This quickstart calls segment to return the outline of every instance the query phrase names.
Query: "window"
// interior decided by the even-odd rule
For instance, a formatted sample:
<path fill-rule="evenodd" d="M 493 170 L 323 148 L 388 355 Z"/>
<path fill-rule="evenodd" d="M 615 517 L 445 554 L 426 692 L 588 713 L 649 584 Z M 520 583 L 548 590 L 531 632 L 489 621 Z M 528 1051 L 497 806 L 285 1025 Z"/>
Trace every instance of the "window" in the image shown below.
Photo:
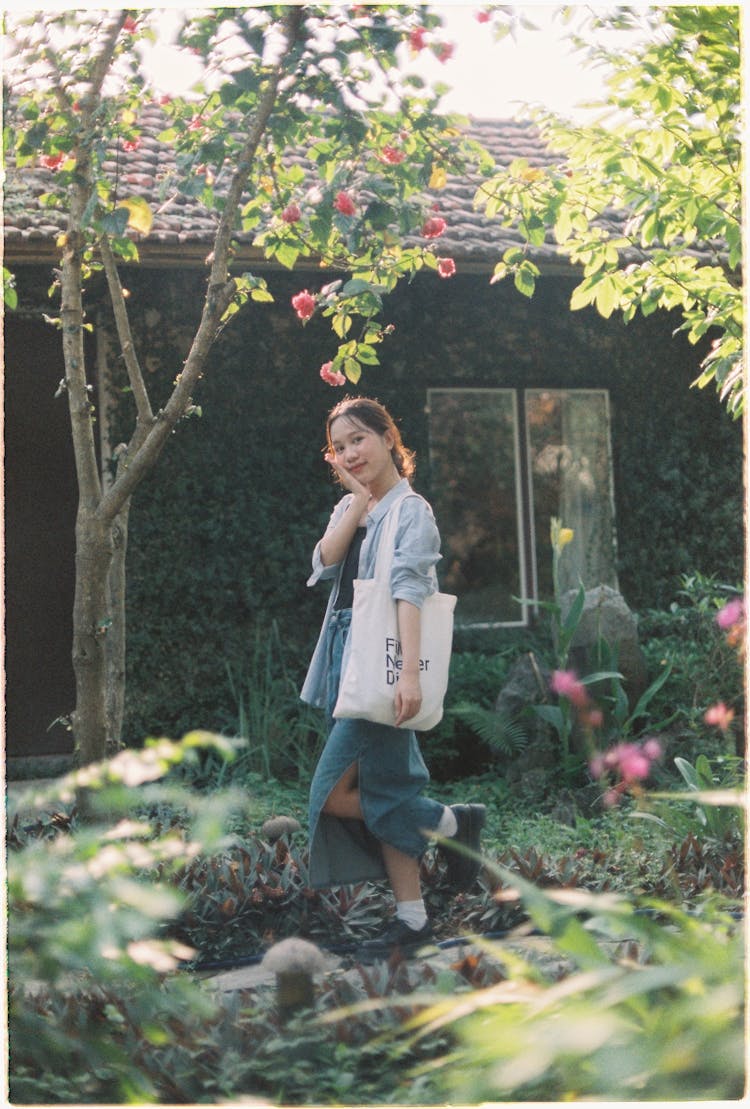
<path fill-rule="evenodd" d="M 428 392 L 433 501 L 443 540 L 443 560 L 440 566 L 441 588 L 457 594 L 456 623 L 525 625 L 533 601 L 552 597 L 550 519 L 554 515 L 575 532 L 560 566 L 562 589 L 616 583 L 608 392 L 602 390 L 433 389 Z"/>

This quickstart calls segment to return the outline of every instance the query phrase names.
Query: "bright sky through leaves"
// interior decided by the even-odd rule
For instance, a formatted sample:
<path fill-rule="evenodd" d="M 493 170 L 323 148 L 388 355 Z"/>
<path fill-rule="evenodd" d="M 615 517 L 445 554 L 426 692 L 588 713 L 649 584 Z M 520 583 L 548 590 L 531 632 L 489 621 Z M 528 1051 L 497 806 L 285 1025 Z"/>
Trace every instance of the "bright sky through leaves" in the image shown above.
<path fill-rule="evenodd" d="M 491 25 L 476 20 L 481 4 L 460 4 L 433 5 L 444 20 L 447 40 L 455 44 L 455 55 L 443 64 L 426 50 L 413 67 L 430 81 L 440 81 L 452 87 L 443 102 L 443 108 L 483 118 L 507 118 L 516 114 L 522 103 L 539 103 L 563 114 L 573 114 L 577 104 L 601 96 L 602 86 L 599 72 L 584 69 L 565 37 L 567 29 L 561 20 L 553 16 L 558 7 L 547 4 L 526 4 L 519 8 L 539 29 L 535 31 L 521 29 L 515 41 L 510 37 L 495 43 Z M 178 94 L 187 90 L 200 73 L 198 61 L 172 48 L 168 42 L 175 22 L 166 12 L 163 20 L 164 42 L 145 49 L 145 61 L 160 91 Z"/>

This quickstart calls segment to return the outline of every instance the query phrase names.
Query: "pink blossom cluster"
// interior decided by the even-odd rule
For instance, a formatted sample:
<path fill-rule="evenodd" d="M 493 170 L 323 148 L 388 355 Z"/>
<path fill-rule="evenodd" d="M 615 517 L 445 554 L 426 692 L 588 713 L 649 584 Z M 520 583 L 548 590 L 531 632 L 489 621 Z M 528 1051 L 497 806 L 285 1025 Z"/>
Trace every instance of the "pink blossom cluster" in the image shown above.
<path fill-rule="evenodd" d="M 316 305 L 316 298 L 306 289 L 291 298 L 291 303 L 299 319 L 305 322 L 311 318 L 314 313 Z"/>
<path fill-rule="evenodd" d="M 399 164 L 405 160 L 406 156 L 406 152 L 391 145 L 385 145 L 382 150 L 379 156 L 381 161 L 385 164 L 394 165 Z"/>
<path fill-rule="evenodd" d="M 741 650 L 744 646 L 746 630 L 746 616 L 744 600 L 740 598 L 736 598 L 729 602 L 717 613 L 716 622 L 720 629 L 726 633 L 726 639 L 728 644 Z"/>
<path fill-rule="evenodd" d="M 717 727 L 724 732 L 728 732 L 735 717 L 735 712 L 722 701 L 709 707 L 704 714 L 704 720 L 707 725 Z"/>
<path fill-rule="evenodd" d="M 409 37 L 409 44 L 413 53 L 418 54 L 428 46 L 429 33 L 425 27 L 421 25 L 411 31 Z M 435 55 L 440 63 L 444 64 L 453 56 L 455 48 L 453 44 L 444 42 L 442 43 L 434 43 L 433 48 Z"/>
<path fill-rule="evenodd" d="M 320 371 L 320 377 L 328 384 L 332 386 L 339 386 L 345 384 L 346 379 L 344 375 L 341 371 L 333 371 L 333 361 L 328 361 L 321 366 Z"/>
<path fill-rule="evenodd" d="M 581 724 L 592 729 L 600 726 L 603 722 L 603 714 L 600 709 L 593 705 L 586 687 L 573 670 L 557 670 L 552 673 L 550 680 L 550 686 L 551 690 L 567 700 L 578 709 L 579 720 Z"/>
<path fill-rule="evenodd" d="M 447 228 L 447 223 L 441 216 L 432 216 L 427 219 L 422 226 L 421 233 L 424 237 L 430 239 L 439 237 L 444 234 Z"/>
<path fill-rule="evenodd" d="M 344 191 L 339 191 L 334 201 L 334 206 L 336 210 L 345 215 L 350 216 L 356 214 L 356 206 L 349 194 Z"/>
<path fill-rule="evenodd" d="M 590 760 L 589 769 L 594 778 L 601 779 L 608 775 L 615 775 L 620 779 L 604 793 L 603 802 L 605 806 L 610 807 L 616 805 L 622 793 L 635 784 L 647 778 L 650 773 L 652 763 L 663 755 L 662 747 L 658 739 L 652 737 L 639 744 L 628 742 L 621 743 L 604 753 L 598 753 Z"/>

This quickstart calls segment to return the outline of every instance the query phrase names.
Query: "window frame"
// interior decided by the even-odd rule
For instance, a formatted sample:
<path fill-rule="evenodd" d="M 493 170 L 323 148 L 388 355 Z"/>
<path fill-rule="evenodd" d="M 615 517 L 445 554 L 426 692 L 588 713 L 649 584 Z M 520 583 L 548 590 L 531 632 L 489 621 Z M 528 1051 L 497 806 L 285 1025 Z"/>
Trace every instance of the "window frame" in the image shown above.
<path fill-rule="evenodd" d="M 612 448 L 612 409 L 609 389 L 597 387 L 571 388 L 563 386 L 497 386 L 437 386 L 427 389 L 426 409 L 430 463 L 432 467 L 433 457 L 433 435 L 432 431 L 433 397 L 437 394 L 510 394 L 512 400 L 513 430 L 513 453 L 515 468 L 516 519 L 518 543 L 518 570 L 520 586 L 520 619 L 511 621 L 495 620 L 456 622 L 456 628 L 471 629 L 528 628 L 539 615 L 540 610 L 533 478 L 530 455 L 529 414 L 528 399 L 530 395 L 543 393 L 603 396 L 608 466 L 608 488 L 606 494 L 609 500 L 612 523 L 613 558 L 616 567 L 617 551 L 617 537 L 614 488 L 614 464 Z"/>
<path fill-rule="evenodd" d="M 432 396 L 439 393 L 510 394 L 512 403 L 513 427 L 513 450 L 515 465 L 514 479 L 516 502 L 516 520 L 518 540 L 518 571 L 521 594 L 521 619 L 514 621 L 499 620 L 456 622 L 456 627 L 471 629 L 524 628 L 529 627 L 529 611 L 534 601 L 528 594 L 529 568 L 527 555 L 528 551 L 525 519 L 528 515 L 526 501 L 527 492 L 523 476 L 527 463 L 524 458 L 526 447 L 521 424 L 525 425 L 525 413 L 523 420 L 519 419 L 519 394 L 523 391 L 513 387 L 476 387 L 449 386 L 428 388 L 426 410 L 428 421 L 428 434 L 430 465 L 433 460 L 433 437 L 431 433 Z"/>

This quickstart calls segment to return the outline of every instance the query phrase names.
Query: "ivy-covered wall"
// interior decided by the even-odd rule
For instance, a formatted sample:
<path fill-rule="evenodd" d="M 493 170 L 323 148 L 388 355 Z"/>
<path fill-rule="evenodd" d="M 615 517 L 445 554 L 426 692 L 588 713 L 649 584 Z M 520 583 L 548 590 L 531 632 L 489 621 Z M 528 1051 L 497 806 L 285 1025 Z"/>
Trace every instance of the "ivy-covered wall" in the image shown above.
<path fill-rule="evenodd" d="M 303 329 L 288 302 L 301 287 L 315 288 L 329 278 L 314 274 L 271 277 L 277 305 L 249 305 L 220 336 L 196 401 L 204 414 L 181 423 L 153 474 L 136 494 L 131 520 L 129 556 L 128 741 L 159 732 L 176 735 L 191 727 L 229 728 L 237 712 L 226 669 L 241 667 L 256 643 L 256 630 L 278 623 L 291 672 L 301 677 L 325 606 L 325 588 L 306 589 L 310 552 L 338 495 L 321 457 L 325 413 L 347 390 L 330 389 L 317 375 L 334 346 L 326 321 L 314 319 Z M 592 311 L 571 314 L 567 307 L 572 282 L 548 278 L 529 302 L 505 284 L 490 287 L 486 276 L 458 276 L 448 282 L 428 277 L 399 292 L 385 312 L 397 330 L 382 347 L 382 366 L 370 369 L 356 391 L 379 397 L 400 420 L 405 441 L 418 452 L 417 488 L 431 496 L 425 390 L 432 386 L 607 387 L 611 397 L 619 582 L 628 603 L 637 610 L 667 605 L 678 589 L 678 574 L 698 569 L 734 581 L 742 575 L 741 429 L 726 417 L 714 393 L 691 390 L 701 353 L 672 331 L 678 322 L 659 315 L 625 324 L 602 320 Z M 202 275 L 142 271 L 129 280 L 131 308 L 155 389 L 166 391 L 186 354 L 186 337 L 200 298 Z M 124 437 L 125 425 L 114 429 L 115 442 Z"/>

